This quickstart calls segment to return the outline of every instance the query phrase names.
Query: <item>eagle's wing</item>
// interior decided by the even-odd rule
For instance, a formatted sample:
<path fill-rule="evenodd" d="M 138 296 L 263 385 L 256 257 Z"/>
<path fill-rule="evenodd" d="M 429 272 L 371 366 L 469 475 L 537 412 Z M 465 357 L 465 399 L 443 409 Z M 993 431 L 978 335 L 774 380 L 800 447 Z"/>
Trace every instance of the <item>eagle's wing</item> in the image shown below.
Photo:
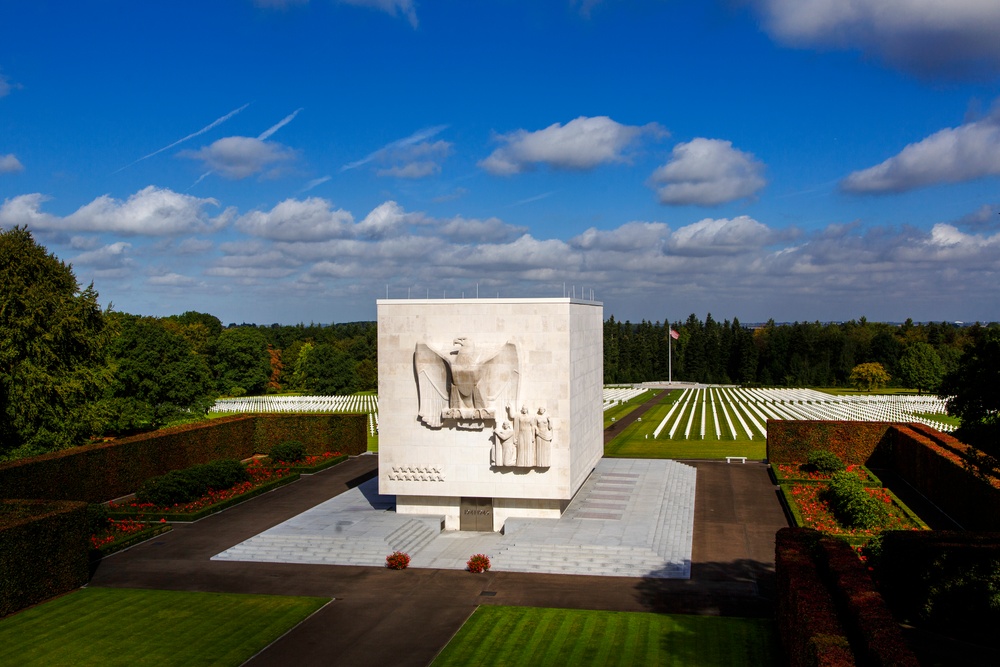
<path fill-rule="evenodd" d="M 480 384 L 481 392 L 490 408 L 503 410 L 503 406 L 518 406 L 520 372 L 517 349 L 515 343 L 509 342 L 502 346 L 494 356 L 482 363 L 480 370 Z"/>
<path fill-rule="evenodd" d="M 414 371 L 416 376 L 418 389 L 418 419 L 428 426 L 434 428 L 440 428 L 442 424 L 441 415 L 442 411 L 449 406 L 450 367 L 447 359 L 424 343 L 417 343 L 414 354 Z"/>

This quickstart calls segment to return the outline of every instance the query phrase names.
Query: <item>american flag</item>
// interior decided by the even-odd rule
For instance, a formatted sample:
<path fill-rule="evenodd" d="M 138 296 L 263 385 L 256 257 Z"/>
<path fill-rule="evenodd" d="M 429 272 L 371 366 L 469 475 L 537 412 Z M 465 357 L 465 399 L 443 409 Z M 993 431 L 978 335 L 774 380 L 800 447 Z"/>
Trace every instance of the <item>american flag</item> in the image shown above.
<path fill-rule="evenodd" d="M 679 333 L 671 328 L 669 332 L 670 337 L 675 340 L 679 339 Z"/>

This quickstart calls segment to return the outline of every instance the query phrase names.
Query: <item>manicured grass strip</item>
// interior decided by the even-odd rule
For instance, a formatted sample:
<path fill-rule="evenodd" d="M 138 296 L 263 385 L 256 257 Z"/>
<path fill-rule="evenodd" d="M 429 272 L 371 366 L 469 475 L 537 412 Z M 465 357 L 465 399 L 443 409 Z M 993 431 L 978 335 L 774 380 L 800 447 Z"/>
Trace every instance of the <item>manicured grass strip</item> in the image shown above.
<path fill-rule="evenodd" d="M 961 420 L 960 418 L 940 413 L 933 413 L 917 412 L 916 415 L 923 418 L 937 421 L 946 424 L 957 427 L 961 426 Z"/>
<path fill-rule="evenodd" d="M 229 594 L 99 588 L 87 588 L 0 620 L 0 664 L 41 667 L 95 665 L 184 665 L 240 665 L 328 602 L 325 598 Z"/>
<path fill-rule="evenodd" d="M 496 666 L 595 665 L 659 665 L 712 667 L 717 665 L 731 667 L 775 664 L 778 654 L 772 620 L 703 616 L 673 615 L 633 612 L 613 612 L 525 607 L 483 606 L 478 608 L 434 662 L 434 667 L 476 665 L 480 667 Z"/>

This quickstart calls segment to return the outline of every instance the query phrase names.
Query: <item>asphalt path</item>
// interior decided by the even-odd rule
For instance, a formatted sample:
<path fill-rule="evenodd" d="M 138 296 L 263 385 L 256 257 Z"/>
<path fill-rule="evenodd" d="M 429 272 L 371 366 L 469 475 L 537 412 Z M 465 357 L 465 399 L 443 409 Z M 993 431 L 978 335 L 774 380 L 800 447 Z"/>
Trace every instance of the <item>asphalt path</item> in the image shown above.
<path fill-rule="evenodd" d="M 175 524 L 173 531 L 102 560 L 95 568 L 90 586 L 333 597 L 333 601 L 250 660 L 249 665 L 428 665 L 479 605 L 489 604 L 758 617 L 773 615 L 774 583 L 774 532 L 787 524 L 765 466 L 759 463 L 687 462 L 698 469 L 691 579 L 681 580 L 536 574 L 492 571 L 480 575 L 456 570 L 410 569 L 399 571 L 368 567 L 212 561 L 210 557 L 369 479 L 377 472 L 377 456 L 363 455 L 192 524 Z"/>

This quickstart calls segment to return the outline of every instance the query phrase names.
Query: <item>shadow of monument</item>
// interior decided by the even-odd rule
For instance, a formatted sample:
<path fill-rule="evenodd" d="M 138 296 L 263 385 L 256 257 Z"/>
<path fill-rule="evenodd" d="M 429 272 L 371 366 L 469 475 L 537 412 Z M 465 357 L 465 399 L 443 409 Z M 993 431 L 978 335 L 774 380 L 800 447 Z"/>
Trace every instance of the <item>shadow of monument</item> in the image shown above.
<path fill-rule="evenodd" d="M 357 485 L 358 490 L 361 492 L 367 502 L 371 505 L 372 509 L 379 510 L 390 510 L 394 511 L 396 508 L 396 495 L 383 495 L 379 494 L 379 487 L 377 478 L 370 478 Z"/>
<path fill-rule="evenodd" d="M 691 563 L 691 579 L 666 579 L 657 577 L 657 572 L 652 573 L 635 586 L 638 600 L 651 612 L 660 613 L 772 618 L 774 613 L 775 585 L 774 564 L 746 559 L 740 559 L 729 562 L 709 562 Z"/>

